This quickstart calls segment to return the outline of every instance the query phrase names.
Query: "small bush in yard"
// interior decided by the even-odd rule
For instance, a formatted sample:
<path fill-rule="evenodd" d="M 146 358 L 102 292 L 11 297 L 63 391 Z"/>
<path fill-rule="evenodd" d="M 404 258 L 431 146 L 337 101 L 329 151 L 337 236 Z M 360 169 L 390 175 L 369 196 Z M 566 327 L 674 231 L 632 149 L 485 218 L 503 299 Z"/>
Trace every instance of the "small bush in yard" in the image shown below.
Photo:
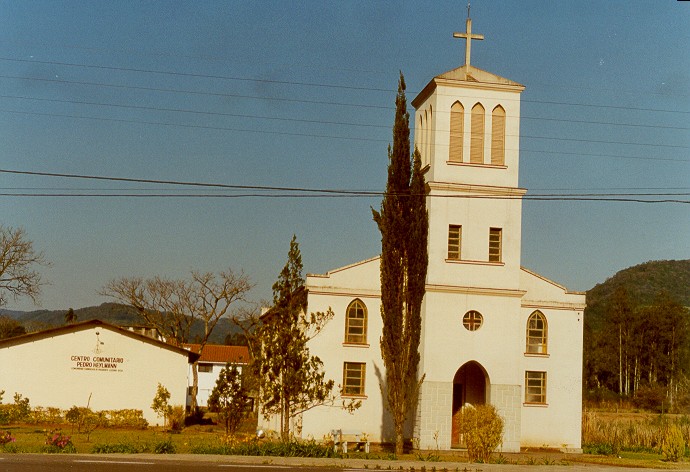
<path fill-rule="evenodd" d="M 673 425 L 667 429 L 663 437 L 661 451 L 665 459 L 669 461 L 676 462 L 685 454 L 685 441 L 681 431 L 677 426 Z"/>
<path fill-rule="evenodd" d="M 157 454 L 176 454 L 176 447 L 170 438 L 167 439 L 159 442 L 155 444 L 153 448 L 153 452 Z"/>
<path fill-rule="evenodd" d="M 458 422 L 457 425 L 466 445 L 470 461 L 488 462 L 490 458 L 491 454 L 502 441 L 504 422 L 493 405 L 479 405 L 475 407 L 464 407 L 454 420 Z"/>
<path fill-rule="evenodd" d="M 7 444 L 12 443 L 16 441 L 16 437 L 15 437 L 8 431 L 0 431 L 0 444 L 4 449 Z"/>
<path fill-rule="evenodd" d="M 253 437 L 248 436 L 244 437 L 233 435 L 226 435 L 221 438 L 220 444 L 216 445 L 200 445 L 192 448 L 192 453 L 197 454 L 213 454 L 255 456 L 305 457 L 314 457 L 327 458 L 342 457 L 333 448 L 313 441 L 262 442 Z"/>
<path fill-rule="evenodd" d="M 150 447 L 146 444 L 140 444 L 124 442 L 113 444 L 98 444 L 94 445 L 91 452 L 97 454 L 121 453 L 124 454 L 134 454 L 150 452 Z"/>
<path fill-rule="evenodd" d="M 63 435 L 60 430 L 49 431 L 46 437 L 44 452 L 53 453 L 58 453 L 62 452 L 69 453 L 73 453 L 77 451 L 71 440 L 70 436 Z"/>
<path fill-rule="evenodd" d="M 180 406 L 171 407 L 168 419 L 169 427 L 171 431 L 176 432 L 181 432 L 185 425 L 185 421 L 186 413 L 184 407 Z"/>

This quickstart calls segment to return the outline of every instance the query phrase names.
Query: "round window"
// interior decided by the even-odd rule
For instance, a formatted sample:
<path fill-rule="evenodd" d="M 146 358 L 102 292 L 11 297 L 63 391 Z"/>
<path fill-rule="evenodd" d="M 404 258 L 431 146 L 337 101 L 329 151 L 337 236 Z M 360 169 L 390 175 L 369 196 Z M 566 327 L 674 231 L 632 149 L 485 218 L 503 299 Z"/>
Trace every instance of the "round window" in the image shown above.
<path fill-rule="evenodd" d="M 471 331 L 475 331 L 479 329 L 482 325 L 483 321 L 483 317 L 478 311 L 471 310 L 466 313 L 463 318 L 463 325 L 467 330 Z"/>

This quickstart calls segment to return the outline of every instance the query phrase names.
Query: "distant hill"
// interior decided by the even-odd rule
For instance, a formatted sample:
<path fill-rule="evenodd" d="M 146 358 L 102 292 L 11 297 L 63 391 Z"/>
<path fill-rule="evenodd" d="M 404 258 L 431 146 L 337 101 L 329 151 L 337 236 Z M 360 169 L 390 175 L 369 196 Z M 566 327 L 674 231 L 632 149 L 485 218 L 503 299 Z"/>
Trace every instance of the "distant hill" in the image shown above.
<path fill-rule="evenodd" d="M 662 404 L 667 396 L 666 389 L 675 384 L 674 380 L 690 374 L 690 368 L 683 358 L 690 350 L 690 333 L 687 328 L 690 317 L 690 260 L 666 260 L 648 262 L 622 270 L 604 282 L 597 285 L 587 292 L 587 305 L 584 322 L 584 379 L 588 398 L 595 401 L 620 393 L 630 396 L 637 406 L 654 409 L 668 409 L 671 404 Z M 674 392 L 677 399 L 685 398 L 676 405 L 690 404 L 690 390 Z M 629 307 L 624 310 L 613 308 L 620 305 Z"/>
<path fill-rule="evenodd" d="M 115 303 L 104 303 L 98 306 L 73 309 L 78 321 L 85 321 L 93 319 L 98 319 L 119 326 L 140 325 L 144 323 L 135 310 L 129 306 Z M 5 310 L 0 310 L 0 314 L 6 315 L 16 319 L 24 325 L 28 332 L 60 326 L 65 324 L 65 315 L 68 310 L 39 310 L 28 312 L 21 312 Z M 223 344 L 227 334 L 236 333 L 240 330 L 227 319 L 222 319 L 216 327 L 209 341 L 215 344 Z M 192 328 L 192 342 L 203 333 L 203 326 L 201 322 L 196 322 Z"/>
<path fill-rule="evenodd" d="M 587 292 L 587 307 L 585 315 L 589 322 L 596 325 L 613 293 L 620 287 L 625 287 L 632 302 L 636 305 L 650 304 L 661 291 L 666 291 L 676 300 L 686 307 L 690 307 L 690 260 L 662 260 L 643 263 L 620 271 L 605 281 L 595 286 Z"/>

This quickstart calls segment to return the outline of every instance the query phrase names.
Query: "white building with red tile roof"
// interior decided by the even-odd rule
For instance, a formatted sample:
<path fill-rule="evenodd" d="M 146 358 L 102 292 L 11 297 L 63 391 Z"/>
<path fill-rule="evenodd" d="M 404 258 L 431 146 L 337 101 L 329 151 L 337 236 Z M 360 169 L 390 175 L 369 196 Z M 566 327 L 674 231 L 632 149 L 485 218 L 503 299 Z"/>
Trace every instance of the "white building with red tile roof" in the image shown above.
<path fill-rule="evenodd" d="M 162 425 L 163 421 L 150 407 L 159 383 L 170 392 L 169 405 L 184 405 L 189 367 L 197 358 L 196 354 L 145 335 L 136 333 L 99 320 L 90 320 L 11 338 L 0 340 L 0 387 L 10 398 L 15 392 L 30 400 L 32 406 L 54 407 L 66 410 L 75 405 L 81 407 L 89 406 L 93 411 L 130 409 L 141 410 L 144 418 L 152 425 Z"/>
<path fill-rule="evenodd" d="M 198 362 L 198 383 L 197 404 L 201 407 L 207 407 L 208 399 L 215 385 L 221 370 L 229 363 L 236 366 L 240 372 L 250 361 L 249 351 L 247 346 L 233 346 L 210 344 L 205 344 Z M 188 377 L 189 381 L 187 393 L 187 405 L 191 405 L 191 396 L 190 394 L 193 383 L 192 367 L 191 364 Z M 188 350 L 195 353 L 199 353 L 200 344 L 184 344 L 183 347 Z"/>

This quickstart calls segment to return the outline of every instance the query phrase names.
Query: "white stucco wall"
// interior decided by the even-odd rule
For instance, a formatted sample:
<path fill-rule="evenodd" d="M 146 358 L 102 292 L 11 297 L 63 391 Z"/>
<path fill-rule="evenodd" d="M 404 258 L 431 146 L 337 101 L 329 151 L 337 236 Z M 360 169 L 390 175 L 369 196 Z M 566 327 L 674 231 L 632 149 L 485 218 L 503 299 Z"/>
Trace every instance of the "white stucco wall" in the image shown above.
<path fill-rule="evenodd" d="M 385 416 L 380 384 L 385 373 L 381 359 L 379 339 L 382 328 L 380 313 L 380 296 L 378 285 L 380 274 L 379 258 L 375 258 L 352 266 L 345 270 L 336 270 L 326 276 L 310 276 L 306 279 L 309 290 L 309 303 L 308 308 L 309 312 L 325 311 L 330 307 L 334 313 L 334 318 L 329 321 L 322 332 L 310 341 L 309 346 L 311 353 L 319 356 L 323 363 L 327 378 L 334 380 L 337 394 L 343 383 L 343 362 L 359 362 L 366 363 L 365 383 L 365 395 L 360 397 L 351 397 L 339 398 L 334 405 L 310 410 L 302 416 L 302 437 L 312 437 L 320 439 L 333 428 L 351 432 L 366 433 L 371 441 L 378 442 L 389 439 L 392 432 L 389 420 Z M 348 305 L 357 298 L 366 306 L 368 321 L 367 345 L 345 344 L 345 316 Z M 361 400 L 361 406 L 353 415 L 341 408 L 343 400 Z M 367 290 L 351 288 L 361 286 Z"/>
<path fill-rule="evenodd" d="M 187 383 L 188 357 L 181 353 L 124 335 L 105 326 L 89 326 L 88 328 L 18 344 L 0 346 L 0 389 L 5 390 L 5 399 L 11 398 L 16 391 L 30 400 L 32 406 L 53 407 L 68 409 L 75 405 L 85 407 L 90 400 L 89 407 L 93 410 L 140 409 L 150 425 L 162 424 L 162 420 L 150 408 L 159 382 L 171 393 L 170 404 L 184 406 Z"/>
<path fill-rule="evenodd" d="M 546 317 L 548 329 L 548 344 L 547 355 L 523 355 L 523 371 L 543 371 L 547 373 L 546 405 L 542 406 L 523 405 L 522 442 L 524 447 L 550 447 L 578 450 L 581 446 L 583 330 L 583 311 L 585 307 L 585 295 L 581 293 L 570 293 L 560 286 L 542 277 L 524 269 L 521 273 L 522 284 L 527 290 L 522 302 L 521 319 L 526 326 L 528 317 L 537 309 Z"/>
<path fill-rule="evenodd" d="M 199 362 L 199 365 L 205 364 L 207 365 L 211 365 L 211 372 L 198 372 L 198 381 L 197 404 L 200 407 L 208 407 L 208 399 L 213 389 L 220 374 L 221 370 L 225 368 L 226 364 L 225 363 L 203 362 Z M 188 370 L 188 380 L 189 378 L 188 391 L 193 385 L 193 377 L 192 366 L 190 363 Z M 191 405 L 191 395 L 187 394 L 187 405 Z M 242 371 L 242 366 L 238 365 L 236 367 L 240 375 Z"/>

